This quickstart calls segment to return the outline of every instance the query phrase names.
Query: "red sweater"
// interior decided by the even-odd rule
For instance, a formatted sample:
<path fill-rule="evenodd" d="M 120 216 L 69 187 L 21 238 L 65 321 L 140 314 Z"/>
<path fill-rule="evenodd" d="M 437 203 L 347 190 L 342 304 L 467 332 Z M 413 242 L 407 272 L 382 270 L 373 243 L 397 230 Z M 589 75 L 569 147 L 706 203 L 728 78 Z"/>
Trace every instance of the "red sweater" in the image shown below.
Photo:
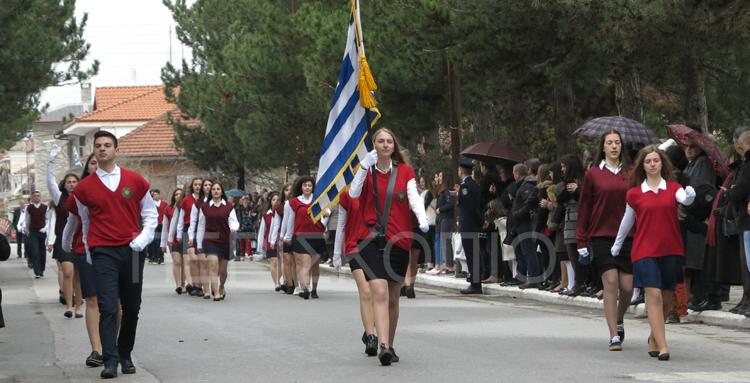
<path fill-rule="evenodd" d="M 156 202 L 157 208 L 158 218 L 157 223 L 157 227 L 161 226 L 163 221 L 163 219 L 166 209 L 168 205 L 165 201 L 161 200 L 157 203 Z"/>
<path fill-rule="evenodd" d="M 192 208 L 196 201 L 192 194 L 191 194 L 184 198 L 180 205 L 180 207 L 184 213 L 184 217 L 183 221 L 185 230 L 187 229 L 190 223 L 190 217 Z"/>
<path fill-rule="evenodd" d="M 30 202 L 27 206 L 27 214 L 29 214 L 30 220 L 30 230 L 38 231 L 44 228 L 46 223 L 46 214 L 47 206 L 44 204 L 40 204 L 38 208 L 33 205 Z"/>
<path fill-rule="evenodd" d="M 78 228 L 74 234 L 72 246 L 72 253 L 77 254 L 85 254 L 85 248 L 82 239 L 82 232 L 80 224 Z M 72 214 L 78 216 L 79 214 L 77 205 L 74 198 L 67 198 L 65 202 L 66 202 L 66 208 L 69 214 Z"/>
<path fill-rule="evenodd" d="M 200 209 L 205 218 L 205 234 L 202 242 L 203 246 L 210 244 L 224 248 L 230 248 L 230 229 L 228 224 L 228 220 L 233 208 L 232 203 L 227 201 L 225 205 L 213 206 L 209 203 L 202 203 Z"/>
<path fill-rule="evenodd" d="M 85 178 L 79 182 L 74 191 L 75 198 L 82 204 L 88 208 L 88 214 L 90 223 L 87 238 L 89 248 L 94 248 L 98 246 L 126 246 L 141 232 L 141 215 L 140 202 L 149 191 L 149 184 L 140 174 L 122 167 L 119 185 L 114 192 L 108 189 L 96 174 Z"/>
<path fill-rule="evenodd" d="M 295 215 L 293 231 L 293 235 L 324 233 L 325 231 L 325 227 L 319 220 L 318 223 L 314 223 L 308 211 L 311 204 L 300 201 L 299 197 L 295 197 L 290 202 L 290 206 Z"/>
<path fill-rule="evenodd" d="M 667 190 L 659 189 L 657 194 L 651 191 L 643 192 L 640 185 L 632 188 L 627 193 L 626 200 L 629 206 L 634 210 L 636 218 L 636 228 L 631 253 L 631 258 L 634 263 L 639 260 L 650 257 L 660 257 L 674 255 L 684 255 L 684 246 L 678 218 L 678 204 L 676 200 L 676 193 L 682 186 L 675 182 L 667 182 Z"/>
<path fill-rule="evenodd" d="M 413 229 L 410 206 L 409 206 L 407 194 L 407 185 L 408 181 L 415 178 L 415 174 L 413 170 L 409 165 L 403 164 L 398 164 L 398 172 L 393 194 L 391 208 L 386 231 L 386 239 L 398 238 L 393 244 L 408 252 L 411 248 Z M 367 226 L 374 226 L 377 221 L 372 179 L 372 170 L 370 170 L 366 178 L 360 198 L 363 207 L 364 221 Z M 380 201 L 380 210 L 384 209 L 387 190 L 390 176 L 390 172 L 386 174 L 376 171 L 378 187 L 378 194 Z"/>
<path fill-rule="evenodd" d="M 601 169 L 597 166 L 593 166 L 585 173 L 580 192 L 576 230 L 577 248 L 584 248 L 588 246 L 590 239 L 598 237 L 608 237 L 613 238 L 617 236 L 618 229 L 625 212 L 625 199 L 629 186 L 626 173 L 623 169 L 617 174 L 612 173 L 606 166 Z"/>
<path fill-rule="evenodd" d="M 62 193 L 58 202 L 55 208 L 55 215 L 56 215 L 54 232 L 57 238 L 61 238 L 63 230 L 67 222 L 68 217 L 67 200 L 69 199 L 69 195 L 66 193 Z"/>
<path fill-rule="evenodd" d="M 345 242 L 343 245 L 342 254 L 347 255 L 353 254 L 359 252 L 358 245 L 358 241 L 364 239 L 369 238 L 371 234 L 364 222 L 359 198 L 355 199 L 350 197 L 348 193 L 342 193 L 339 198 L 340 207 L 346 210 L 346 223 L 344 236 Z"/>
<path fill-rule="evenodd" d="M 266 250 L 273 249 L 273 246 L 270 245 L 269 238 L 271 230 L 271 224 L 274 213 L 274 210 L 267 210 L 262 216 L 263 221 L 265 226 L 264 238 L 262 238 L 263 244 L 263 249 Z"/>

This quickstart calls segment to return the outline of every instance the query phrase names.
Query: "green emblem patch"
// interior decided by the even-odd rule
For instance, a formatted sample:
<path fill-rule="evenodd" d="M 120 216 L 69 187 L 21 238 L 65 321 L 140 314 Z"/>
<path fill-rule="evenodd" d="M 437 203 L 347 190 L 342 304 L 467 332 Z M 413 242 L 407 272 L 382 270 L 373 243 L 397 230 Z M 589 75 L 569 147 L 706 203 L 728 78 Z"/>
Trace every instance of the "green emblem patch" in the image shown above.
<path fill-rule="evenodd" d="M 125 199 L 129 199 L 130 198 L 132 194 L 132 190 L 130 188 L 124 187 L 126 188 L 123 188 L 121 193 L 122 195 Z"/>
<path fill-rule="evenodd" d="M 397 195 L 397 196 L 399 200 L 400 201 L 404 201 L 406 198 L 406 194 L 403 192 L 399 192 Z"/>

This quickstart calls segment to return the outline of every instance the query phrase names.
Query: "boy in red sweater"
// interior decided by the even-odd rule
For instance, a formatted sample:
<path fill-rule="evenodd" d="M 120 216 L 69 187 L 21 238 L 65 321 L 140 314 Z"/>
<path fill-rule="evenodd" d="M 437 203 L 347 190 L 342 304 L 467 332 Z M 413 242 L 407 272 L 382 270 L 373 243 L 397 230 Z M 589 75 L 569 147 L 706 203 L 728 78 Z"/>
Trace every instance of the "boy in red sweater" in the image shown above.
<path fill-rule="evenodd" d="M 87 177 L 77 184 L 74 194 L 82 224 L 83 239 L 89 261 L 94 267 L 100 314 L 100 332 L 104 361 L 104 369 L 101 373 L 102 379 L 117 377 L 117 366 L 120 362 L 124 374 L 135 374 L 135 367 L 130 356 L 134 343 L 140 306 L 145 256 L 144 250 L 153 238 L 158 216 L 157 208 L 149 192 L 149 184 L 140 174 L 118 166 L 115 161 L 117 154 L 117 139 L 111 132 L 99 131 L 94 136 L 94 150 L 98 165 L 95 176 Z M 122 307 L 122 318 L 118 338 L 117 320 L 118 298 Z"/>

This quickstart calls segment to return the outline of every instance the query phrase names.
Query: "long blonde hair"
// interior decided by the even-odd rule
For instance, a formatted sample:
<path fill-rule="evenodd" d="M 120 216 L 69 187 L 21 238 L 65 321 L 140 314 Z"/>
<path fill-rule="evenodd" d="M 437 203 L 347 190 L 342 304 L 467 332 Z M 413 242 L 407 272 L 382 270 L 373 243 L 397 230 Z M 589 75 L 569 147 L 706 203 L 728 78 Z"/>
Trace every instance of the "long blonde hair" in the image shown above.
<path fill-rule="evenodd" d="M 391 160 L 395 163 L 404 164 L 408 164 L 402 152 L 401 148 L 395 135 L 392 131 L 387 128 L 379 128 L 372 136 L 372 141 L 374 145 L 377 136 L 381 133 L 387 133 L 392 137 L 394 144 L 393 152 L 391 156 Z"/>

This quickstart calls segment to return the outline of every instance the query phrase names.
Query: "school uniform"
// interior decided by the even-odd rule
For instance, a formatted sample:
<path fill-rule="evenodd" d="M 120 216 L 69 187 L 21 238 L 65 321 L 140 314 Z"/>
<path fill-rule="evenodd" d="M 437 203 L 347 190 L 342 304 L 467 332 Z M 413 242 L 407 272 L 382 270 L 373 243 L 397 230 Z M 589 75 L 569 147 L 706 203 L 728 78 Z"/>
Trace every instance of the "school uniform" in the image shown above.
<path fill-rule="evenodd" d="M 204 252 L 208 255 L 216 255 L 221 259 L 230 260 L 230 249 L 232 242 L 231 234 L 239 229 L 239 222 L 232 204 L 222 199 L 220 203 L 216 203 L 212 200 L 202 204 L 198 212 L 198 220 L 196 234 L 196 245 L 198 250 Z"/>
<path fill-rule="evenodd" d="M 289 254 L 293 252 L 291 242 L 286 240 L 287 234 L 291 229 L 293 222 L 289 220 L 288 216 L 285 216 L 285 212 L 292 208 L 289 207 L 289 201 L 285 201 L 283 208 L 278 209 L 274 217 L 275 221 L 279 223 L 279 236 L 283 241 L 282 247 L 282 251 Z"/>
<path fill-rule="evenodd" d="M 164 256 L 161 250 L 162 246 L 162 234 L 164 227 L 164 221 L 165 211 L 168 205 L 165 201 L 160 201 L 157 205 L 157 211 L 158 215 L 157 220 L 157 225 L 154 231 L 154 235 L 153 239 L 147 248 L 147 255 L 150 260 L 161 264 L 164 263 Z"/>
<path fill-rule="evenodd" d="M 181 242 L 181 246 L 179 246 L 180 251 L 184 256 L 183 248 L 187 250 L 187 241 L 189 240 L 190 222 L 191 214 L 198 195 L 190 194 L 181 201 L 180 208 L 180 213 L 177 221 L 176 236 L 178 242 Z"/>
<path fill-rule="evenodd" d="M 47 205 L 40 203 L 31 203 L 26 206 L 25 212 L 25 231 L 27 235 L 27 241 L 29 250 L 29 254 L 35 275 L 38 277 L 42 277 L 44 273 L 46 264 L 46 221 Z"/>
<path fill-rule="evenodd" d="M 322 261 L 325 261 L 328 257 L 324 234 L 325 232 L 325 224 L 324 220 L 314 223 L 308 211 L 312 203 L 312 196 L 306 199 L 304 196 L 299 196 L 289 201 L 288 208 L 284 214 L 285 219 L 290 224 L 285 235 L 285 241 L 292 241 L 292 252 L 300 254 L 319 255 Z"/>
<path fill-rule="evenodd" d="M 133 171 L 116 166 L 110 174 L 99 167 L 95 174 L 80 181 L 73 193 L 82 223 L 82 231 L 87 254 L 94 268 L 100 315 L 100 331 L 105 368 L 116 368 L 119 361 L 131 363 L 130 355 L 134 345 L 141 299 L 145 255 L 144 250 L 151 241 L 157 224 L 158 212 L 149 192 L 149 184 L 141 175 Z M 122 307 L 122 317 L 118 337 L 117 318 L 118 305 Z"/>
<path fill-rule="evenodd" d="M 341 264 L 341 256 L 346 257 L 352 271 L 362 268 L 358 245 L 359 241 L 364 239 L 371 238 L 371 234 L 364 222 L 359 198 L 351 198 L 348 193 L 342 193 L 339 198 L 339 209 L 336 233 L 334 244 L 334 264 Z"/>
<path fill-rule="evenodd" d="M 67 201 L 69 198 L 69 193 L 61 191 L 56 181 L 54 161 L 50 161 L 47 171 L 47 188 L 55 205 L 54 209 L 49 209 L 54 211 L 54 223 L 47 232 L 47 243 L 53 245 L 52 258 L 60 262 L 74 262 L 72 255 L 62 249 L 61 243 L 63 230 L 67 222 L 68 216 Z"/>
<path fill-rule="evenodd" d="M 273 217 L 275 213 L 273 209 L 270 209 L 261 216 L 261 221 L 258 233 L 257 247 L 256 250 L 259 253 L 263 253 L 268 258 L 273 258 L 278 256 L 274 243 L 271 239 L 272 225 Z"/>
<path fill-rule="evenodd" d="M 76 268 L 78 272 L 83 299 L 97 295 L 96 284 L 96 280 L 93 265 L 87 261 L 86 249 L 83 242 L 82 229 L 78 215 L 78 207 L 75 198 L 68 198 L 66 201 L 66 208 L 69 214 L 66 224 L 61 235 L 61 248 L 70 254 Z"/>
<path fill-rule="evenodd" d="M 664 290 L 674 290 L 675 285 L 683 281 L 682 267 L 685 263 L 685 251 L 678 219 L 678 204 L 691 205 L 696 195 L 690 186 L 684 190 L 679 183 L 666 181 L 662 179 L 656 191 L 652 191 L 645 180 L 641 185 L 629 189 L 626 196 L 626 210 L 619 228 L 617 237 L 611 252 L 613 256 L 619 256 L 619 251 L 632 227 L 637 222 L 630 255 L 633 265 L 634 287 L 643 288 L 658 288 Z"/>

